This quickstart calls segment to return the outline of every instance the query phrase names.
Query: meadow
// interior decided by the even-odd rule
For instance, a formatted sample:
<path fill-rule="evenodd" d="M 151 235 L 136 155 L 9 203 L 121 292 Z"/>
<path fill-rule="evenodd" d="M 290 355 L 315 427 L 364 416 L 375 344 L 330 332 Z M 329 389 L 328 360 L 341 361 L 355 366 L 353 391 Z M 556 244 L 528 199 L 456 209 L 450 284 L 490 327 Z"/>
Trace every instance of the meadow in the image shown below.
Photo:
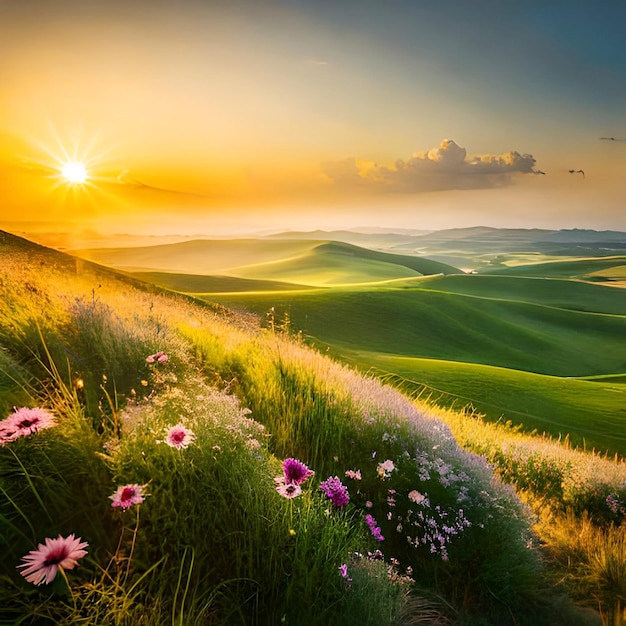
<path fill-rule="evenodd" d="M 0 428 L 1 618 L 7 624 L 530 624 L 597 624 L 621 616 L 622 588 L 605 584 L 609 571 L 550 536 L 551 523 L 538 535 L 532 510 L 504 480 L 534 490 L 555 519 L 587 520 L 600 546 L 621 532 L 626 472 L 621 462 L 571 451 L 545 441 L 540 464 L 532 465 L 538 453 L 519 444 L 511 457 L 495 437 L 489 454 L 469 452 L 472 436 L 453 435 L 452 416 L 411 400 L 394 389 L 320 354 L 277 327 L 261 328 L 255 318 L 178 295 L 2 233 L 0 296 L 0 409 L 5 417 Z M 512 463 L 495 462 L 497 450 Z M 573 563 L 577 569 L 563 573 L 564 563 Z"/>
<path fill-rule="evenodd" d="M 582 231 L 504 230 L 475 227 L 417 235 L 335 233 L 338 237 L 380 246 L 384 253 L 341 242 L 319 242 L 312 238 L 325 233 L 286 233 L 249 244 L 243 265 L 220 274 L 198 275 L 196 270 L 213 258 L 222 258 L 228 242 L 198 242 L 194 249 L 199 256 L 178 256 L 179 246 L 90 251 L 89 256 L 111 263 L 124 263 L 144 267 L 131 275 L 166 288 L 243 311 L 250 311 L 296 330 L 320 348 L 365 372 L 376 373 L 414 396 L 425 397 L 443 407 L 473 406 L 491 420 L 510 420 L 531 432 L 535 429 L 561 438 L 569 433 L 571 442 L 589 449 L 626 454 L 623 432 L 623 387 L 619 378 L 626 368 L 624 353 L 626 290 L 618 288 L 622 283 L 624 257 L 613 254 L 623 246 L 623 233 Z M 422 253 L 478 269 L 468 273 L 424 257 Z M 164 271 L 149 271 L 149 265 L 158 262 Z M 573 255 L 583 250 L 595 255 L 582 258 Z M 233 241 L 233 252 L 241 252 L 240 240 Z M 173 271 L 187 262 L 188 273 Z M 394 250 L 412 251 L 413 255 L 397 255 Z"/>

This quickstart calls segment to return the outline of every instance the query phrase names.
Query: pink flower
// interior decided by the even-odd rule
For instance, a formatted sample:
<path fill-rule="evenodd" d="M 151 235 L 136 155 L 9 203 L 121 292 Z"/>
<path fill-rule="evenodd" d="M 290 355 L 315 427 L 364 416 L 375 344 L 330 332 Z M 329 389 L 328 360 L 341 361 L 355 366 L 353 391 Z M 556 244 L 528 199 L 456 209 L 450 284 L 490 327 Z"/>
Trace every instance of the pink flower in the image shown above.
<path fill-rule="evenodd" d="M 113 501 L 111 507 L 120 507 L 125 510 L 135 504 L 139 504 L 144 501 L 146 495 L 143 491 L 146 485 L 130 484 L 118 487 L 117 491 L 109 497 Z"/>
<path fill-rule="evenodd" d="M 283 466 L 284 482 L 287 484 L 294 484 L 299 485 L 305 482 L 310 477 L 314 475 L 314 471 L 310 470 L 304 463 L 294 458 L 288 458 L 283 461 L 282 468 Z"/>
<path fill-rule="evenodd" d="M 383 480 L 389 478 L 392 472 L 396 469 L 394 464 L 392 460 L 388 459 L 385 462 L 377 464 L 377 473 L 379 477 Z"/>
<path fill-rule="evenodd" d="M 169 358 L 162 350 L 157 353 L 150 355 L 146 358 L 146 363 L 150 364 L 157 363 L 164 363 L 168 362 Z"/>
<path fill-rule="evenodd" d="M 276 488 L 276 490 L 279 494 L 288 499 L 292 499 L 298 496 L 303 492 L 301 488 L 298 484 L 290 483 L 288 484 L 279 484 Z"/>
<path fill-rule="evenodd" d="M 185 427 L 180 423 L 168 429 L 165 442 L 172 447 L 179 449 L 187 448 L 195 439 L 196 437 L 192 430 Z"/>
<path fill-rule="evenodd" d="M 45 538 L 45 544 L 39 544 L 38 549 L 30 552 L 22 558 L 23 563 L 16 567 L 22 569 L 21 574 L 29 582 L 39 586 L 43 581 L 47 584 L 51 583 L 56 576 L 59 567 L 65 570 L 71 570 L 76 566 L 79 559 L 85 556 L 87 552 L 84 548 L 88 546 L 88 542 L 82 542 L 81 538 L 75 538 L 73 533 L 64 539 L 59 533 L 58 539 Z"/>
<path fill-rule="evenodd" d="M 28 408 L 24 407 L 17 410 L 7 418 L 0 422 L 0 445 L 13 441 L 23 436 L 27 436 L 44 429 L 55 426 L 55 416 L 47 410 L 40 408 Z"/>
<path fill-rule="evenodd" d="M 425 496 L 418 491 L 417 490 L 413 490 L 408 493 L 408 499 L 413 502 L 417 504 L 419 504 L 425 500 Z"/>
<path fill-rule="evenodd" d="M 352 582 L 352 578 L 350 576 L 349 577 L 347 564 L 343 564 L 338 568 L 342 577 L 348 581 L 346 582 Z"/>
<path fill-rule="evenodd" d="M 348 470 L 344 473 L 346 477 L 354 480 L 362 480 L 361 470 L 360 472 L 360 470 L 353 471 L 355 470 Z"/>

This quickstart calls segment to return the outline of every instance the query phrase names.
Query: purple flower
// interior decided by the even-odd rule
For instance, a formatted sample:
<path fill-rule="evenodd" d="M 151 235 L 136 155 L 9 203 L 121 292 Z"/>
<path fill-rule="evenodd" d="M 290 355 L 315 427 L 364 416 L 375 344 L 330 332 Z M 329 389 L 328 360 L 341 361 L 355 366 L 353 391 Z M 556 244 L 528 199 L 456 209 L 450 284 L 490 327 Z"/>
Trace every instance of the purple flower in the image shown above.
<path fill-rule="evenodd" d="M 369 527 L 372 534 L 377 541 L 384 541 L 384 536 L 382 535 L 380 527 L 378 527 L 377 523 L 374 517 L 370 514 L 365 514 L 365 521 Z"/>
<path fill-rule="evenodd" d="M 287 485 L 292 484 L 299 485 L 305 482 L 310 477 L 314 475 L 314 472 L 307 467 L 304 463 L 294 458 L 288 458 L 283 461 L 283 467 L 284 481 Z"/>
<path fill-rule="evenodd" d="M 320 484 L 320 489 L 324 491 L 325 495 L 331 500 L 334 506 L 339 507 L 347 505 L 350 499 L 347 487 L 341 483 L 340 479 L 336 476 L 330 477 L 325 481 Z"/>
<path fill-rule="evenodd" d="M 348 581 L 346 582 L 352 582 L 352 578 L 349 576 L 348 571 L 347 564 L 343 564 L 338 568 L 342 577 Z"/>

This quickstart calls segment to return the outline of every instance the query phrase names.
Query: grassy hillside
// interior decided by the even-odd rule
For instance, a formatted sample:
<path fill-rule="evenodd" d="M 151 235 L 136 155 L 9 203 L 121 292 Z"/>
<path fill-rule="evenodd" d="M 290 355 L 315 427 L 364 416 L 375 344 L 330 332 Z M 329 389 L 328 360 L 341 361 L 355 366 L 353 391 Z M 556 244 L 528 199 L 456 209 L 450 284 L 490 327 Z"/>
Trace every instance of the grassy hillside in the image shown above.
<path fill-rule="evenodd" d="M 601 258 L 585 258 L 573 260 L 553 261 L 546 263 L 535 263 L 491 270 L 487 273 L 512 276 L 529 276 L 549 278 L 569 278 L 585 280 L 600 280 L 606 271 L 606 280 L 611 279 L 611 274 L 615 273 L 617 277 L 623 279 L 626 262 L 626 256 L 612 256 Z"/>
<path fill-rule="evenodd" d="M 491 421 L 508 420 L 522 425 L 526 431 L 537 430 L 562 439 L 568 437 L 574 446 L 616 453 L 626 457 L 626 388 L 622 377 L 595 379 L 560 378 L 489 366 L 428 359 L 382 355 L 378 353 L 355 353 L 344 357 L 353 359 L 354 363 L 381 375 L 383 380 L 393 384 L 409 395 L 422 398 L 440 405 L 460 409 L 468 405 Z"/>
<path fill-rule="evenodd" d="M 576 611 L 564 596 L 545 593 L 546 572 L 534 549 L 528 510 L 480 458 L 459 448 L 444 423 L 394 391 L 294 342 L 250 325 L 250 319 L 166 293 L 1 233 L 0 302 L 0 490 L 0 617 L 5 623 L 182 624 L 392 625 L 424 622 L 476 624 L 569 624 Z M 51 572 L 41 586 L 19 568 L 29 551 L 46 551 L 45 542 L 67 542 L 74 537 L 77 567 Z M 292 473 L 300 461 L 314 472 Z"/>
<path fill-rule="evenodd" d="M 626 369 L 626 317 L 622 316 L 562 309 L 544 305 L 496 298 L 426 290 L 412 287 L 403 288 L 335 290 L 303 293 L 216 295 L 207 298 L 228 306 L 251 310 L 263 315 L 273 306 L 278 317 L 287 311 L 294 328 L 300 329 L 320 342 L 338 348 L 428 358 L 479 363 L 559 376 L 579 376 L 620 373 Z"/>
<path fill-rule="evenodd" d="M 131 275 L 137 279 L 145 282 L 157 285 L 170 290 L 192 294 L 231 292 L 282 291 L 286 290 L 309 289 L 311 287 L 287 282 L 249 279 L 226 276 L 213 276 L 164 272 L 132 272 Z"/>
<path fill-rule="evenodd" d="M 212 294 L 206 298 L 232 307 L 255 311 L 263 317 L 271 308 L 278 322 L 286 315 L 293 330 L 301 329 L 321 346 L 329 346 L 333 354 L 367 371 L 385 371 L 398 376 L 387 378 L 407 391 L 423 393 L 445 406 L 470 404 L 489 418 L 511 420 L 528 430 L 537 429 L 558 437 L 570 432 L 573 443 L 626 455 L 626 442 L 621 434 L 625 421 L 622 390 L 613 383 L 625 370 L 626 291 L 572 280 L 482 275 L 429 276 L 385 286 L 305 292 L 261 294 Z M 608 383 L 603 387 L 571 378 L 585 376 Z"/>
<path fill-rule="evenodd" d="M 424 258 L 378 252 L 339 242 L 293 241 L 265 239 L 238 239 L 234 240 L 201 240 L 174 244 L 136 248 L 112 248 L 75 251 L 76 256 L 128 271 L 138 271 L 147 270 L 198 275 L 223 275 L 242 278 L 295 283 L 317 286 L 329 284 L 344 284 L 382 281 L 414 276 L 439 273 L 460 273 L 457 268 Z"/>
<path fill-rule="evenodd" d="M 606 289 L 605 287 L 580 281 L 539 277 L 483 275 L 433 276 L 411 283 L 410 288 L 454 294 L 483 297 L 498 300 L 532 303 L 550 307 L 589 312 L 604 313 L 618 315 L 626 315 L 626 290 Z"/>

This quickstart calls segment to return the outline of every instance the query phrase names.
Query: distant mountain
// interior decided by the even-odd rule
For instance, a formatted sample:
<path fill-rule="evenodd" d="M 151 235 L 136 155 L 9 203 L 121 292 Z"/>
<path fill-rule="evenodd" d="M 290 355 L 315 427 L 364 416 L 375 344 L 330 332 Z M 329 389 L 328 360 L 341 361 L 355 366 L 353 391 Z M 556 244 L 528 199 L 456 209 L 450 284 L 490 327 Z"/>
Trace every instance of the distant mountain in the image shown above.
<path fill-rule="evenodd" d="M 619 242 L 626 243 L 626 232 L 608 230 L 600 231 L 585 229 L 564 229 L 552 233 L 545 241 L 557 242 L 580 243 L 614 243 Z"/>
<path fill-rule="evenodd" d="M 480 226 L 477 227 L 457 228 L 435 231 L 415 238 L 421 244 L 441 244 L 447 242 L 469 241 L 478 243 L 491 242 L 497 243 L 506 242 L 512 243 L 531 242 L 542 240 L 558 231 L 542 229 L 523 229 L 499 228 Z"/>
<path fill-rule="evenodd" d="M 404 244 L 413 244 L 418 237 L 431 231 L 423 231 L 406 229 L 401 232 L 381 229 L 374 232 L 367 232 L 363 230 L 336 230 L 326 231 L 322 230 L 306 231 L 287 231 L 267 236 L 268 239 L 287 240 L 325 240 L 338 241 L 373 249 L 386 250 Z"/>

